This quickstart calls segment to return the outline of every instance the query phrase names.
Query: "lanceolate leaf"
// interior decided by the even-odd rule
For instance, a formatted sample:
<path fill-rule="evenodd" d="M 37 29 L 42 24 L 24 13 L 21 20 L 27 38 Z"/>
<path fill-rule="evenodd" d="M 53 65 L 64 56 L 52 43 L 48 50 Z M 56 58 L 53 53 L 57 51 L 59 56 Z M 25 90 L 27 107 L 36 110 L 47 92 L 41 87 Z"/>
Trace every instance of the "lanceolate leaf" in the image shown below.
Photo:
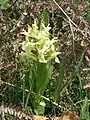
<path fill-rule="evenodd" d="M 80 113 L 80 118 L 83 120 L 88 120 L 90 116 L 89 115 L 89 102 L 87 97 L 85 97 L 85 99 Z"/>
<path fill-rule="evenodd" d="M 58 101 L 58 99 L 60 95 L 60 93 L 62 89 L 64 77 L 65 69 L 64 61 L 62 61 L 60 65 L 59 76 L 56 82 L 55 91 L 55 93 L 54 97 L 55 101 Z"/>
<path fill-rule="evenodd" d="M 50 25 L 49 24 L 49 15 L 47 11 L 45 10 L 47 9 L 44 9 L 42 14 L 42 18 L 45 25 L 46 26 Z"/>
<path fill-rule="evenodd" d="M 82 64 L 84 58 L 84 54 L 83 52 L 80 58 L 80 60 L 76 67 L 76 71 L 74 72 L 79 73 L 79 70 Z"/>
<path fill-rule="evenodd" d="M 38 99 L 38 101 L 39 101 L 41 94 L 42 96 L 44 92 L 47 87 L 48 84 L 50 79 L 51 79 L 52 71 L 52 66 L 49 64 L 38 63 L 36 73 L 36 82 L 35 80 L 36 84 L 36 92 L 35 90 L 36 94 L 36 99 Z"/>

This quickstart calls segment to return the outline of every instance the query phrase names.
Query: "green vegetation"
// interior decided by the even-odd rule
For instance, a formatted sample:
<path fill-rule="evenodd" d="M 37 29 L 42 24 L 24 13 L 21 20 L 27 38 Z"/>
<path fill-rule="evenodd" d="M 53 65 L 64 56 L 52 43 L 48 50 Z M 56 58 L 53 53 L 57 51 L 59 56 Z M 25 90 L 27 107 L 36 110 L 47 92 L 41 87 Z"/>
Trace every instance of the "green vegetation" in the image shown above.
<path fill-rule="evenodd" d="M 83 17 L 88 30 L 89 30 L 88 25 L 90 21 L 90 12 L 84 10 L 84 4 L 73 2 L 73 8 L 64 9 L 63 3 L 62 5 L 63 11 L 58 2 L 58 5 L 53 1 L 41 2 L 42 4 L 33 1 L 31 5 L 27 1 L 19 0 L 14 3 L 10 0 L 3 0 L 5 1 L 0 0 L 0 43 L 1 48 L 0 49 L 1 53 L 0 58 L 0 102 L 11 103 L 22 107 L 23 110 L 29 113 L 39 115 L 55 115 L 59 116 L 62 112 L 67 111 L 71 111 L 75 112 L 79 114 L 81 120 L 90 120 L 90 109 L 89 111 L 90 103 L 90 80 L 89 82 L 90 76 L 90 50 L 88 38 L 83 38 L 84 34 L 83 30 L 79 31 L 75 27 L 71 21 L 72 15 L 72 11 L 78 13 L 74 10 L 79 6 L 83 6 L 82 14 L 86 12 L 86 13 Z M 12 116 L 6 114 L 6 118 L 11 118 Z M 68 9 L 70 13 L 70 17 L 68 14 Z M 57 10 L 56 5 L 59 6 Z M 46 3 L 46 6 L 43 5 Z M 33 7 L 36 5 L 36 8 Z M 81 13 L 80 14 L 78 17 L 80 17 Z M 43 10 L 43 6 L 45 7 Z"/>
<path fill-rule="evenodd" d="M 90 23 L 90 11 L 86 11 L 88 12 L 85 12 L 84 16 L 83 16 L 85 20 L 89 23 Z"/>

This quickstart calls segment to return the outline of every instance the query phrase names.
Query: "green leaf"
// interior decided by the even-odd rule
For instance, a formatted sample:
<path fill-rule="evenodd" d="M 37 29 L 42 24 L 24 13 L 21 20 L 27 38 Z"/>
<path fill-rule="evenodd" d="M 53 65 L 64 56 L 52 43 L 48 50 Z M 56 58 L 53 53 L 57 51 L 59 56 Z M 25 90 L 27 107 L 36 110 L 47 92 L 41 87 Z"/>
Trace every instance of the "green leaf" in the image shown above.
<path fill-rule="evenodd" d="M 37 115 L 44 115 L 45 109 L 45 107 L 46 105 L 44 101 L 41 101 L 40 104 L 38 104 L 36 111 L 37 111 Z"/>
<path fill-rule="evenodd" d="M 89 102 L 87 97 L 85 97 L 85 100 L 84 100 L 82 108 L 80 114 L 80 119 L 84 120 L 88 120 L 90 116 L 89 115 Z"/>
<path fill-rule="evenodd" d="M 42 13 L 42 19 L 46 27 L 47 26 L 49 25 L 49 15 L 47 11 L 46 10 L 45 8 Z"/>
<path fill-rule="evenodd" d="M 0 7 L 3 11 L 4 10 L 8 9 L 11 5 L 11 1 L 9 0 L 0 0 Z"/>
<path fill-rule="evenodd" d="M 87 11 L 84 15 L 84 19 L 88 22 L 90 23 L 90 11 Z"/>
<path fill-rule="evenodd" d="M 60 93 L 62 89 L 64 77 L 65 69 L 64 61 L 62 61 L 60 65 L 59 76 L 56 82 L 55 91 L 54 99 L 56 103 L 57 102 L 60 95 Z"/>
<path fill-rule="evenodd" d="M 79 63 L 77 64 L 75 72 L 78 73 L 79 73 L 79 70 L 82 64 L 84 57 L 84 53 L 82 53 Z"/>
<path fill-rule="evenodd" d="M 49 64 L 38 63 L 36 73 L 36 82 L 35 80 L 36 84 L 36 88 L 35 92 L 36 94 L 36 98 L 38 101 L 39 102 L 41 95 L 43 95 L 44 92 L 47 87 L 48 84 L 50 79 L 51 79 L 52 71 L 52 66 L 48 63 Z"/>

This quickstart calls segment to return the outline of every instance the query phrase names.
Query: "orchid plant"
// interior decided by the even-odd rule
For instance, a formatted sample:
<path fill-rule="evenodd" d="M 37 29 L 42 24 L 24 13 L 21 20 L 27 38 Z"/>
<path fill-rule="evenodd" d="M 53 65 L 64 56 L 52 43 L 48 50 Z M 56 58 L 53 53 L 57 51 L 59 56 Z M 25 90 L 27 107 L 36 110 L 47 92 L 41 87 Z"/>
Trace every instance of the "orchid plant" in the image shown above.
<path fill-rule="evenodd" d="M 55 46 L 55 43 L 58 41 L 56 37 L 51 39 L 49 38 L 51 38 L 49 30 L 51 29 L 48 25 L 46 28 L 44 24 L 42 21 L 39 27 L 38 25 L 38 21 L 36 18 L 34 21 L 34 24 L 32 24 L 32 27 L 28 25 L 28 31 L 26 31 L 24 30 L 22 34 L 26 35 L 25 36 L 25 41 L 22 42 L 22 52 L 20 54 L 20 60 L 24 62 L 26 64 L 30 64 L 29 71 L 29 75 L 28 80 L 26 78 L 26 82 L 27 81 L 29 81 L 30 85 L 29 84 L 30 91 L 32 88 L 32 90 L 35 94 L 35 110 L 37 110 L 39 105 L 44 102 L 41 101 L 41 95 L 45 92 L 45 88 L 46 89 L 50 79 L 52 78 L 52 72 L 53 68 L 51 64 L 51 60 L 54 59 L 55 59 L 55 62 L 59 63 L 59 59 L 58 59 L 57 55 L 59 55 L 59 53 Z M 31 85 L 33 86 L 31 89 Z M 27 97 L 28 99 L 30 98 L 28 97 Z M 27 99 L 26 101 L 28 101 Z"/>

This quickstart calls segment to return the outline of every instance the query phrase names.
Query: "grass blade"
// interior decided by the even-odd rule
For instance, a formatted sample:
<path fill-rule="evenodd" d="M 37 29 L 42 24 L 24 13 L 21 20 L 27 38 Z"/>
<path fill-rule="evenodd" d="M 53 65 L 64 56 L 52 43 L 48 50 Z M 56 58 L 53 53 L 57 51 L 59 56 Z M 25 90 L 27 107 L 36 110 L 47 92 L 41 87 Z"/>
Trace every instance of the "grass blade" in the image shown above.
<path fill-rule="evenodd" d="M 56 82 L 55 91 L 55 93 L 54 98 L 55 102 L 59 100 L 58 99 L 60 95 L 60 94 L 63 84 L 64 77 L 65 69 L 64 61 L 62 61 L 60 65 L 59 74 L 59 76 Z"/>

